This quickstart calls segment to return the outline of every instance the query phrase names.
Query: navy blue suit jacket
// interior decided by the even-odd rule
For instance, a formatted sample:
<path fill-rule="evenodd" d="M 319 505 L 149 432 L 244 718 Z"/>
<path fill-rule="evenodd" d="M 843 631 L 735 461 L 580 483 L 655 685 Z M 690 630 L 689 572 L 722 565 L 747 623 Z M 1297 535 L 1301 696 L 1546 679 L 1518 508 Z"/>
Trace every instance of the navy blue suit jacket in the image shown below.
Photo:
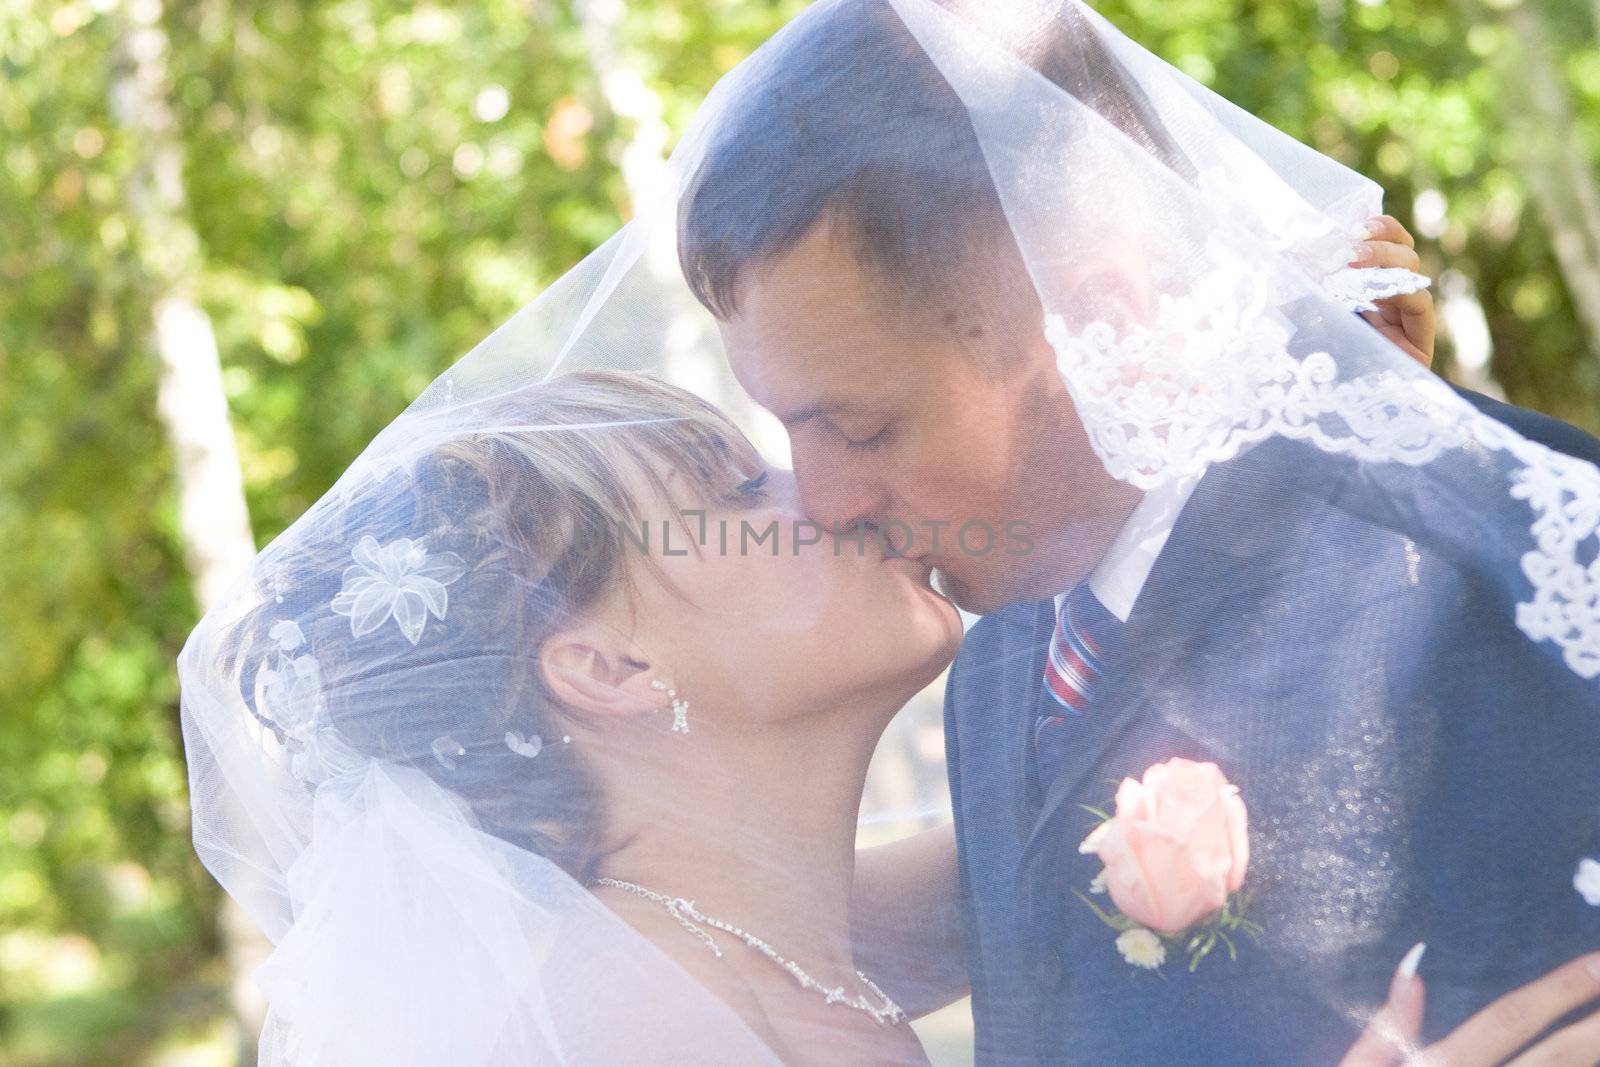
<path fill-rule="evenodd" d="M 1549 642 L 1532 642 L 1515 627 L 1512 605 L 1530 592 L 1522 575 L 1482 564 L 1478 530 L 1487 498 L 1506 527 L 1529 521 L 1526 504 L 1486 492 L 1470 453 L 1439 466 L 1359 465 L 1295 442 L 1274 439 L 1209 472 L 1189 499 L 1126 624 L 1125 657 L 1110 669 L 1087 717 L 1074 721 L 1064 768 L 1053 781 L 1037 781 L 1029 749 L 1053 615 L 1052 601 L 1018 604 L 981 620 L 968 635 L 947 687 L 947 746 L 959 849 L 964 925 L 980 1063 L 1289 1065 L 1332 1067 L 1385 996 L 1395 966 L 1412 943 L 1427 941 L 1428 1037 L 1439 1037 L 1495 997 L 1600 944 L 1600 909 L 1586 905 L 1571 883 L 1579 858 L 1600 855 L 1600 682 L 1578 679 Z M 1114 949 L 1114 935 L 1079 899 L 1101 864 L 1076 848 L 1095 820 L 1080 805 L 1105 806 L 1119 781 L 1173 755 L 1217 762 L 1240 789 L 1251 814 L 1250 917 L 1266 928 L 1260 944 L 1241 943 L 1237 962 L 1218 950 L 1192 974 L 1175 958 L 1159 974 L 1133 969 Z M 1470 394 L 1473 403 L 1535 441 L 1598 462 L 1600 442 L 1562 423 Z"/>

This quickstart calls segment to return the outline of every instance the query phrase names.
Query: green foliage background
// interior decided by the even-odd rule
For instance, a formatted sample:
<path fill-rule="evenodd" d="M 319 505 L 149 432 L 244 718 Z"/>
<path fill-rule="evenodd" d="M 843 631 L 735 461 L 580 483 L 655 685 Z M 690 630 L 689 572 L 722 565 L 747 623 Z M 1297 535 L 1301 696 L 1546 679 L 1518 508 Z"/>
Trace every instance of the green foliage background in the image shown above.
<path fill-rule="evenodd" d="M 230 1062 L 217 1039 L 229 977 L 218 956 L 217 895 L 189 849 L 172 661 L 196 614 L 177 533 L 173 465 L 155 412 L 159 365 L 150 341 L 153 300 L 173 259 L 197 263 L 196 293 L 215 323 L 256 538 L 263 543 L 318 497 L 361 446 L 437 373 L 615 229 L 629 209 L 616 161 L 632 130 L 607 111 L 573 7 L 564 0 L 491 0 L 461 5 L 328 0 L 0 0 L 0 830 L 0 1065 Z M 1448 266 L 1474 285 L 1496 345 L 1490 370 L 1513 400 L 1600 431 L 1600 363 L 1556 242 L 1593 240 L 1573 218 L 1533 207 L 1541 169 L 1574 162 L 1591 176 L 1600 105 L 1600 9 L 1576 0 L 1449 4 L 1438 0 L 1107 0 L 1099 8 L 1137 39 L 1243 106 L 1384 183 L 1392 210 L 1417 231 L 1430 273 Z M 660 99 L 676 132 L 712 83 L 803 5 L 791 0 L 632 0 L 612 42 Z M 137 4 L 150 4 L 169 42 L 167 94 L 183 155 L 187 226 L 199 247 L 142 226 L 129 184 L 142 147 L 113 101 Z M 1550 73 L 1572 107 L 1554 118 L 1527 104 L 1529 71 Z M 1528 17 L 1549 32 L 1549 53 L 1522 51 Z M 1412 204 L 1433 197 L 1428 225 L 1417 227 Z M 1444 337 L 1438 369 L 1451 372 L 1451 338 Z"/>

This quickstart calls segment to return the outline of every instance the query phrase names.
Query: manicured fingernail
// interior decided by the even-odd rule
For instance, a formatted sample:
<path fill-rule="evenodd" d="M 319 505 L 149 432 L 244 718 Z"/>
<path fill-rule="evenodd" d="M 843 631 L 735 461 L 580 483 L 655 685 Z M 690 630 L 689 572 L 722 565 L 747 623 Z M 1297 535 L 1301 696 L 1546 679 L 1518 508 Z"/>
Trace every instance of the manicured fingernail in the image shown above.
<path fill-rule="evenodd" d="M 1366 234 L 1376 236 L 1382 233 L 1386 230 L 1387 226 L 1384 220 L 1380 217 L 1375 217 L 1366 221 L 1363 225 Z"/>
<path fill-rule="evenodd" d="M 1600 954 L 1589 956 L 1586 965 L 1586 970 L 1593 980 L 1600 983 Z"/>
<path fill-rule="evenodd" d="M 1352 250 L 1352 258 L 1350 262 L 1353 264 L 1358 264 L 1367 260 L 1372 254 L 1372 246 L 1366 242 L 1356 243 Z"/>
<path fill-rule="evenodd" d="M 1405 954 L 1395 971 L 1388 992 L 1389 1009 L 1405 1015 L 1417 1007 L 1423 986 L 1417 975 L 1417 970 L 1426 945 L 1419 942 Z"/>

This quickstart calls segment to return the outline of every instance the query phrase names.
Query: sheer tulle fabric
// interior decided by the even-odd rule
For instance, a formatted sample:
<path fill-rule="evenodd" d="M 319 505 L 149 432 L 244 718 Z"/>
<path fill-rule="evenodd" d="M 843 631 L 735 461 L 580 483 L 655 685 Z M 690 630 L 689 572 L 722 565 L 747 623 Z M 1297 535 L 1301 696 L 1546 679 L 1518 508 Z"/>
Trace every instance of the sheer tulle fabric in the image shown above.
<path fill-rule="evenodd" d="M 273 1007 L 264 1043 L 266 1061 L 307 1065 L 421 1063 L 547 1064 L 642 1062 L 687 1062 L 734 1065 L 778 1062 L 729 1010 L 694 987 L 679 969 L 553 865 L 472 828 L 456 802 L 423 775 L 375 763 L 318 791 L 312 843 L 288 874 L 296 921 L 258 977 Z"/>
<path fill-rule="evenodd" d="M 1111 475 L 1147 489 L 1231 464 L 1264 442 L 1289 439 L 1371 469 L 1405 468 L 1406 478 L 1371 483 L 1396 529 L 1439 530 L 1495 575 L 1503 615 L 1579 679 L 1600 677 L 1600 474 L 1485 417 L 1376 334 L 1351 311 L 1426 281 L 1403 273 L 1347 269 L 1355 226 L 1381 209 L 1378 187 L 1217 98 L 1074 3 L 942 7 L 928 0 L 823 0 L 726 77 L 707 101 L 634 220 L 439 378 L 368 447 L 330 491 L 266 549 L 192 635 L 180 661 L 196 846 L 207 867 L 277 946 L 259 979 L 271 1002 L 263 1064 L 777 1063 L 734 1013 L 599 903 L 530 839 L 502 828 L 539 825 L 552 796 L 527 787 L 566 747 L 517 718 L 518 650 L 467 643 L 463 570 L 511 543 L 438 531 L 467 515 L 428 465 L 450 443 L 502 432 L 627 436 L 631 427 L 541 422 L 538 393 L 552 374 L 591 367 L 649 371 L 681 383 L 720 407 L 781 461 L 783 440 L 728 373 L 714 317 L 694 298 L 680 270 L 680 219 L 710 145 L 736 124 L 795 120 L 765 113 L 764 85 L 795 62 L 830 69 L 832 121 L 889 129 L 901 120 L 893 103 L 848 92 L 869 70 L 819 61 L 813 26 L 858 12 L 896 21 L 912 60 L 930 65 L 951 89 L 982 151 L 982 173 L 946 175 L 938 151 L 904 164 L 923 178 L 903 186 L 909 210 L 939 211 L 945 179 L 989 181 L 1045 314 L 1045 330 L 1096 452 Z M 1328 953 L 1371 935 L 1347 908 L 1348 925 L 1301 936 L 1307 951 Z M 783 160 L 796 171 L 832 166 L 825 142 L 814 157 Z M 734 195 L 760 203 L 765 172 Z M 507 598 L 533 594 L 509 579 Z"/>

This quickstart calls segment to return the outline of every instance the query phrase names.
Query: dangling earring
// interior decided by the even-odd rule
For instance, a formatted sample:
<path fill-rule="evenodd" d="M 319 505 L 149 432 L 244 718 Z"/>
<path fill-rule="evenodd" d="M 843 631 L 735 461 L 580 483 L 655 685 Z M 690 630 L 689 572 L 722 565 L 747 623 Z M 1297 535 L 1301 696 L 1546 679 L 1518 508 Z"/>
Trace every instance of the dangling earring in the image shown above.
<path fill-rule="evenodd" d="M 671 702 L 671 708 L 674 717 L 671 732 L 685 734 L 689 733 L 687 717 L 688 702 L 679 698 L 675 689 L 670 688 L 664 683 L 659 680 L 653 680 L 650 685 L 653 690 L 665 692 Z"/>

